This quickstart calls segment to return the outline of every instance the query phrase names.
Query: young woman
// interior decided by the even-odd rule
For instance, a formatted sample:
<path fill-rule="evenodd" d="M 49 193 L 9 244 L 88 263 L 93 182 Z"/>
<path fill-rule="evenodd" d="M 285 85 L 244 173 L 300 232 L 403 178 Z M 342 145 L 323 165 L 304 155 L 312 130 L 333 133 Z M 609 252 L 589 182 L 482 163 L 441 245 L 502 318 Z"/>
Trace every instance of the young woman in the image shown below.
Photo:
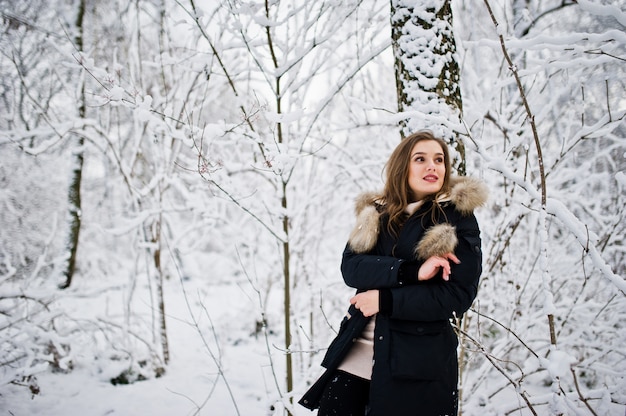
<path fill-rule="evenodd" d="M 402 140 L 392 154 L 386 166 L 386 183 L 382 195 L 366 194 L 357 198 L 357 220 L 343 255 L 341 270 L 346 284 L 357 289 L 357 293 L 350 301 L 351 305 L 336 337 L 331 344 L 322 363 L 327 370 L 298 403 L 310 409 L 319 408 L 318 415 L 364 416 L 428 416 L 457 414 L 457 337 L 450 323 L 451 318 L 460 316 L 470 307 L 476 295 L 482 262 L 480 232 L 473 210 L 486 202 L 487 192 L 481 182 L 468 178 L 451 178 L 449 152 L 445 142 L 426 131 L 416 133 Z"/>

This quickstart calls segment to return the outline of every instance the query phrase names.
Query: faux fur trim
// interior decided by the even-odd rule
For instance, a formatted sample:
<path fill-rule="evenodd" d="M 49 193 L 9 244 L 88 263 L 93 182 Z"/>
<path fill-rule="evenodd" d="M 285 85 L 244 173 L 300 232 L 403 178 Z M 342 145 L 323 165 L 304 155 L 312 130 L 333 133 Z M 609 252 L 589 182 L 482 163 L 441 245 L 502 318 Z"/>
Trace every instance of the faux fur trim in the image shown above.
<path fill-rule="evenodd" d="M 467 177 L 451 177 L 451 184 L 450 199 L 454 204 L 457 210 L 466 216 L 471 213 L 476 209 L 484 205 L 488 199 L 488 189 L 481 181 L 475 178 Z"/>
<path fill-rule="evenodd" d="M 362 210 L 369 206 L 375 206 L 377 201 L 380 199 L 380 194 L 373 192 L 366 192 L 361 194 L 356 198 L 355 203 L 355 212 L 358 217 Z"/>
<path fill-rule="evenodd" d="M 349 237 L 349 243 L 352 250 L 358 253 L 362 253 L 370 251 L 375 245 L 378 237 L 379 219 L 380 214 L 377 209 L 376 202 L 378 195 L 374 193 L 366 193 L 361 195 L 357 198 L 355 208 L 356 216 L 356 223 Z"/>
<path fill-rule="evenodd" d="M 377 241 L 379 230 L 379 221 L 380 213 L 378 209 L 380 197 L 378 193 L 369 192 L 360 195 L 356 200 L 355 208 L 356 216 L 356 223 L 349 237 L 349 244 L 352 250 L 357 253 L 364 253 L 373 249 Z M 449 201 L 455 205 L 455 209 L 464 215 L 468 215 L 488 201 L 488 191 L 485 185 L 477 179 L 468 177 L 451 177 L 451 190 L 449 195 L 443 198 L 440 202 Z M 453 251 L 458 243 L 454 227 L 444 223 L 436 225 L 427 231 L 424 237 L 415 248 L 416 258 L 425 259 L 434 255 L 441 255 Z"/>
<path fill-rule="evenodd" d="M 416 246 L 415 251 L 416 258 L 420 260 L 425 260 L 432 256 L 442 256 L 447 253 L 453 252 L 458 243 L 458 239 L 456 235 L 456 231 L 455 227 L 447 223 L 441 223 L 429 228 Z"/>

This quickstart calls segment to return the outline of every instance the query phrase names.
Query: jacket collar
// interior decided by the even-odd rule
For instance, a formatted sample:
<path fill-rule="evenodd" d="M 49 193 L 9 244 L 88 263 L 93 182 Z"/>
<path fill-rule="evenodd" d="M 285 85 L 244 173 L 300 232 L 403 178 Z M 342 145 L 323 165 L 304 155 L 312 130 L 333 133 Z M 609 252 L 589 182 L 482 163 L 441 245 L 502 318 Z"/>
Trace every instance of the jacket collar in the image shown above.
<path fill-rule="evenodd" d="M 369 251 L 375 246 L 378 236 L 380 223 L 379 218 L 381 214 L 378 208 L 380 204 L 380 193 L 362 193 L 357 197 L 355 206 L 356 216 L 356 223 L 349 237 L 349 244 L 355 252 L 363 253 Z M 450 178 L 451 188 L 449 193 L 443 195 L 438 198 L 438 202 L 451 202 L 456 210 L 465 215 L 470 215 L 473 211 L 486 203 L 488 198 L 488 191 L 483 182 L 475 178 L 454 176 Z M 422 205 L 422 200 L 407 206 L 405 211 L 411 215 Z"/>

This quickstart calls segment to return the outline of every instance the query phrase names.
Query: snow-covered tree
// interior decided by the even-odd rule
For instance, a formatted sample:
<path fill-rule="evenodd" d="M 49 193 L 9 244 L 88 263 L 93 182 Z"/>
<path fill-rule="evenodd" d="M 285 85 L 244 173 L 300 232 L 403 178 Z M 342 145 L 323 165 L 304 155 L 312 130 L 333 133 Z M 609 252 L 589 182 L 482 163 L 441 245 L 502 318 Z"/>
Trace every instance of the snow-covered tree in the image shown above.
<path fill-rule="evenodd" d="M 65 272 L 65 281 L 60 286 L 67 289 L 70 285 L 75 271 L 77 253 L 78 253 L 81 218 L 81 191 L 82 173 L 84 161 L 84 150 L 85 140 L 83 136 L 77 135 L 74 139 L 75 143 L 73 147 L 71 158 L 71 171 L 69 183 L 68 200 L 68 215 L 69 219 L 67 245 L 67 264 Z M 75 29 L 76 33 L 74 40 L 77 55 L 84 53 L 84 39 L 86 4 L 86 0 L 79 0 L 77 5 Z M 82 119 L 86 118 L 86 101 L 84 79 L 78 86 L 78 98 L 79 102 L 77 103 L 78 117 Z"/>
<path fill-rule="evenodd" d="M 459 139 L 460 121 L 463 107 L 461 93 L 460 72 L 453 29 L 453 18 L 451 0 L 431 0 L 419 1 L 391 0 L 391 22 L 398 101 L 398 110 L 406 116 L 400 121 L 402 138 L 418 130 L 429 129 L 439 136 L 448 140 L 456 151 L 453 164 L 459 174 L 465 175 L 465 154 L 463 142 Z"/>

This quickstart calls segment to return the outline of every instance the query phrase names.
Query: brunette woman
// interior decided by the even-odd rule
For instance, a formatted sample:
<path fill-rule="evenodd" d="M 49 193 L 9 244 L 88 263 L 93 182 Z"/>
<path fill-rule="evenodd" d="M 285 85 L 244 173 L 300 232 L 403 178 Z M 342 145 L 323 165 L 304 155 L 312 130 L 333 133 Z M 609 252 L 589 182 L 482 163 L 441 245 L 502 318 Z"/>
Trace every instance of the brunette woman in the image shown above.
<path fill-rule="evenodd" d="M 451 176 L 450 157 L 445 141 L 424 130 L 403 139 L 394 151 L 386 165 L 386 183 L 382 194 L 363 194 L 357 200 L 356 208 L 357 220 L 343 255 L 341 269 L 345 283 L 357 290 L 336 338 L 331 344 L 322 363 L 326 371 L 298 402 L 309 409 L 319 409 L 318 415 L 364 416 L 421 416 L 456 415 L 458 406 L 457 385 L 457 339 L 450 320 L 463 315 L 476 297 L 482 261 L 479 226 L 472 211 L 486 202 L 486 188 L 477 180 Z"/>

